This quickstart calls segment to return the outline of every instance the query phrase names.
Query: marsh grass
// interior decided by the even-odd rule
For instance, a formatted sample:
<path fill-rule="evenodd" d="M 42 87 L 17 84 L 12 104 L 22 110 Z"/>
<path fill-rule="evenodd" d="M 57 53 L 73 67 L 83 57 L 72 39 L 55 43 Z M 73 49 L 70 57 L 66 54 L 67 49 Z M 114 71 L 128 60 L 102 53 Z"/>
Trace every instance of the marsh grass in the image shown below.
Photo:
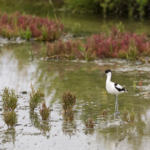
<path fill-rule="evenodd" d="M 68 90 L 69 91 L 65 91 L 62 95 L 62 104 L 61 102 L 62 106 L 62 107 L 64 111 L 64 113 L 67 113 L 67 111 L 72 111 L 73 108 L 76 103 L 76 94 L 71 92 Z"/>
<path fill-rule="evenodd" d="M 14 111 L 18 104 L 17 105 L 18 100 L 16 94 L 15 96 L 15 91 L 12 89 L 7 88 L 9 87 L 5 87 L 3 92 L 2 99 L 3 104 L 2 104 L 5 112 L 6 111 Z"/>
<path fill-rule="evenodd" d="M 3 115 L 3 119 L 7 125 L 9 129 L 11 127 L 12 128 L 17 122 L 17 116 L 15 112 L 13 111 L 4 111 Z"/>
<path fill-rule="evenodd" d="M 88 128 L 94 128 L 95 124 L 93 119 L 92 118 L 88 118 L 85 122 L 85 126 Z"/>
<path fill-rule="evenodd" d="M 50 108 L 46 106 L 46 104 L 44 100 L 42 103 L 42 106 L 39 111 L 40 115 L 42 118 L 42 120 L 47 120 L 50 114 Z"/>
<path fill-rule="evenodd" d="M 44 100 L 44 96 L 45 96 L 43 91 L 42 90 L 38 90 L 36 91 L 35 92 L 34 87 L 31 83 L 31 90 L 30 97 L 29 106 L 31 111 L 35 111 L 34 110 L 39 104 L 40 103 Z"/>
<path fill-rule="evenodd" d="M 128 58 L 134 61 L 137 59 L 137 55 L 138 51 L 136 44 L 134 40 L 131 40 L 129 44 L 128 54 Z"/>

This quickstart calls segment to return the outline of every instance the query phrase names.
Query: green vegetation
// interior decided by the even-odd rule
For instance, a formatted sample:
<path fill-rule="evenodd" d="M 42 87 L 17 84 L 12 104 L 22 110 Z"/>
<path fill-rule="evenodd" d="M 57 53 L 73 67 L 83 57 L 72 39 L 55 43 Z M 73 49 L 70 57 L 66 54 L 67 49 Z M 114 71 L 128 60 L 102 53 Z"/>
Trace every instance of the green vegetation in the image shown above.
<path fill-rule="evenodd" d="M 42 103 L 42 108 L 40 108 L 39 112 L 42 118 L 42 120 L 47 120 L 47 118 L 48 118 L 50 114 L 50 110 L 49 107 L 46 107 L 46 104 L 44 100 Z"/>
<path fill-rule="evenodd" d="M 132 0 L 128 1 L 112 0 L 102 0 L 104 1 L 98 0 L 95 1 L 91 0 L 73 0 L 75 1 L 69 0 L 64 0 L 66 4 L 66 8 L 69 8 L 73 13 L 76 12 L 83 13 L 87 12 L 94 13 L 102 13 L 106 18 L 106 15 L 113 13 L 113 14 L 122 15 L 127 15 L 127 13 L 129 17 L 137 17 L 141 18 L 147 14 L 145 13 L 149 11 L 148 7 L 149 3 L 149 1 L 147 0 Z M 124 9 L 125 8 L 127 9 Z"/>
<path fill-rule="evenodd" d="M 7 128 L 12 127 L 17 123 L 17 116 L 15 112 L 13 111 L 4 111 L 3 115 L 3 119 L 7 125 L 9 127 Z"/>
<path fill-rule="evenodd" d="M 44 92 L 40 90 L 35 91 L 34 88 L 34 87 L 31 83 L 31 90 L 30 97 L 29 106 L 31 111 L 35 111 L 34 110 L 39 104 L 40 103 L 44 100 Z"/>
<path fill-rule="evenodd" d="M 5 87 L 3 92 L 2 99 L 4 111 L 14 111 L 17 106 L 17 102 L 18 100 L 16 94 L 15 96 L 15 91 L 12 89 L 7 88 L 9 87 Z"/>
<path fill-rule="evenodd" d="M 70 113 L 68 112 L 72 111 L 73 108 L 76 103 L 76 97 L 75 93 L 72 93 L 68 90 L 69 91 L 65 91 L 62 95 L 62 106 L 65 114 L 66 113 Z"/>
<path fill-rule="evenodd" d="M 123 113 L 123 120 L 127 122 L 129 121 L 129 113 L 125 107 L 124 108 L 124 109 L 122 113 Z"/>
<path fill-rule="evenodd" d="M 12 89 L 7 88 L 9 87 L 5 87 L 3 92 L 2 99 L 4 112 L 3 113 L 3 120 L 4 120 L 8 127 L 9 129 L 9 127 L 13 127 L 17 122 L 17 116 L 15 112 L 16 111 L 14 111 L 18 104 L 17 105 L 18 100 L 16 94 L 15 96 L 15 91 Z"/>
<path fill-rule="evenodd" d="M 66 8 L 62 10 L 69 10 L 73 13 L 94 13 L 103 14 L 104 18 L 108 15 L 114 14 L 120 16 L 127 16 L 137 18 L 141 18 L 148 15 L 149 13 L 149 1 L 147 0 L 132 0 L 128 1 L 112 0 L 50 0 L 46 1 L 40 0 L 34 0 L 30 1 L 28 0 L 24 1 L 16 0 L 11 1 L 7 0 L 0 0 L 1 5 L 0 8 L 3 12 L 7 11 L 7 12 L 11 13 L 16 11 L 17 10 L 21 12 L 22 13 L 26 12 L 27 13 L 34 14 L 42 16 L 46 16 L 47 14 L 54 13 L 59 8 Z"/>
<path fill-rule="evenodd" d="M 127 109 L 124 107 L 124 109 L 122 113 L 123 113 L 123 120 L 127 122 L 130 122 L 128 121 L 133 122 L 135 121 L 135 111 L 133 109 L 130 114 Z"/>

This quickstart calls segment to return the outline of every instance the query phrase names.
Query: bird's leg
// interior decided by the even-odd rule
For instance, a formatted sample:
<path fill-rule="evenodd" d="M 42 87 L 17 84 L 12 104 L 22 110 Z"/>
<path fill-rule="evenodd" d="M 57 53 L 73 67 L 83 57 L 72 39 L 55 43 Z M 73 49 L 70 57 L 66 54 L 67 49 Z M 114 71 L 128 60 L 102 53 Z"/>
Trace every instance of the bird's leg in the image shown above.
<path fill-rule="evenodd" d="M 117 112 L 116 112 L 119 116 L 120 112 L 118 110 L 118 97 L 116 96 L 117 108 Z"/>
<path fill-rule="evenodd" d="M 115 103 L 115 111 L 116 113 L 117 105 L 117 100 Z M 115 96 L 116 98 L 116 95 Z"/>
<path fill-rule="evenodd" d="M 115 111 L 114 115 L 119 115 L 120 113 L 118 110 L 118 98 L 115 94 L 116 99 L 115 106 Z M 117 109 L 117 110 L 116 111 L 116 109 Z"/>

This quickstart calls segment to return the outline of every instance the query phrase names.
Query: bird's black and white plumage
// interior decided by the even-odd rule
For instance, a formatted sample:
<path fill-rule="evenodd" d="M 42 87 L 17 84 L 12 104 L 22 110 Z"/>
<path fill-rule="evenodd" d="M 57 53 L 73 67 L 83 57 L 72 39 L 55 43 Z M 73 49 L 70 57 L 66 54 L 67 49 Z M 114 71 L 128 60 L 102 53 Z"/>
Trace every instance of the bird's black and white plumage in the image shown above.
<path fill-rule="evenodd" d="M 127 92 L 127 90 L 120 85 L 116 83 L 112 82 L 111 81 L 112 71 L 110 70 L 106 70 L 105 73 L 107 75 L 106 84 L 106 89 L 108 93 L 118 96 L 120 94 Z"/>
<path fill-rule="evenodd" d="M 128 92 L 127 90 L 120 85 L 116 83 L 112 82 L 111 81 L 112 71 L 110 70 L 106 70 L 104 75 L 107 75 L 106 84 L 106 89 L 108 93 L 115 95 L 116 98 L 115 109 L 116 112 L 119 113 L 118 108 L 118 95 L 123 93 Z M 116 110 L 117 108 L 117 112 Z"/>

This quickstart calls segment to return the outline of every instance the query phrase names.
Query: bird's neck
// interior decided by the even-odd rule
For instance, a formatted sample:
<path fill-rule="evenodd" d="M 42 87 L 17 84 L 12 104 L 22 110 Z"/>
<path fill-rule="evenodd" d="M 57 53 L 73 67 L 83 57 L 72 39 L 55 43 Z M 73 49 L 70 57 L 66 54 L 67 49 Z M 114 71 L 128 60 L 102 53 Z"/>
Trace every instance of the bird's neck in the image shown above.
<path fill-rule="evenodd" d="M 110 82 L 111 80 L 111 73 L 107 75 L 106 83 Z"/>

